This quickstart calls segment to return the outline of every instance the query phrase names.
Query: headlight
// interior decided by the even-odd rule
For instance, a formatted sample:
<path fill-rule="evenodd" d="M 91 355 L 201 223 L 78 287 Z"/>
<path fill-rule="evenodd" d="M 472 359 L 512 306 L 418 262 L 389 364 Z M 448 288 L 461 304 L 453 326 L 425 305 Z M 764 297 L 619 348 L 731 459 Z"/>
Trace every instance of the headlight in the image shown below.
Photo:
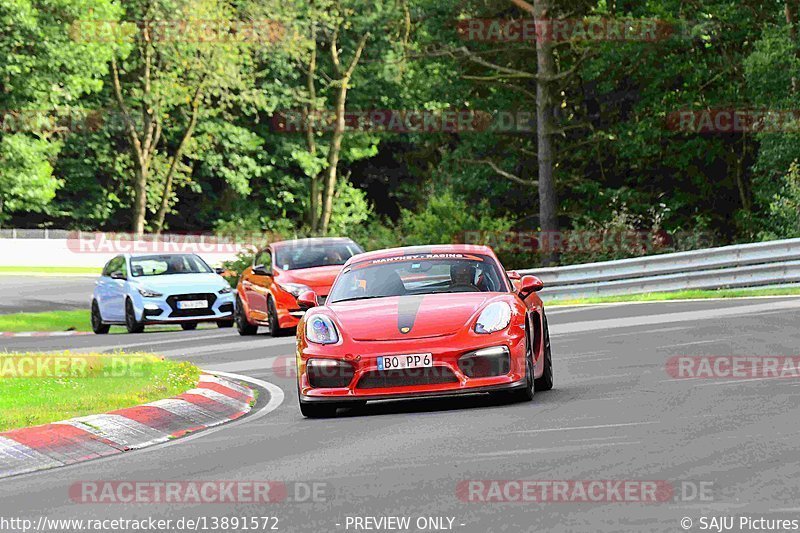
<path fill-rule="evenodd" d="M 138 291 L 139 292 L 141 296 L 148 298 L 154 298 L 163 296 L 163 294 L 157 292 L 146 288 L 139 288 Z"/>
<path fill-rule="evenodd" d="M 495 302 L 490 304 L 483 310 L 478 319 L 475 326 L 475 332 L 481 334 L 487 334 L 502 330 L 508 326 L 510 322 L 512 311 L 510 305 L 504 302 Z"/>
<path fill-rule="evenodd" d="M 335 326 L 330 318 L 321 314 L 316 314 L 307 319 L 305 327 L 306 337 L 309 341 L 318 344 L 335 344 L 339 339 L 338 333 Z"/>
<path fill-rule="evenodd" d="M 223 288 L 218 291 L 218 294 L 230 294 L 234 290 L 229 286 Z"/>
<path fill-rule="evenodd" d="M 311 291 L 311 288 L 307 286 L 302 284 L 292 283 L 278 283 L 278 286 L 283 290 L 289 293 L 297 299 L 300 295 L 300 294 L 307 291 Z"/>

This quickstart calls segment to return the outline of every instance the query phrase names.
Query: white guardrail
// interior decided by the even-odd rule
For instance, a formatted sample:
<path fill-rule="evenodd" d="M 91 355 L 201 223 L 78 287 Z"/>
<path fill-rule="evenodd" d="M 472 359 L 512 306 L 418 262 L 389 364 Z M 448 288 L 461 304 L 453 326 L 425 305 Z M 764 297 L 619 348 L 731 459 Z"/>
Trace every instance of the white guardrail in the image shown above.
<path fill-rule="evenodd" d="M 790 239 L 644 257 L 561 267 L 519 270 L 520 274 L 535 274 L 546 284 L 542 294 L 546 299 L 566 299 L 699 289 L 741 288 L 800 283 L 800 239 Z M 244 246 L 191 235 L 166 235 L 159 237 L 156 245 L 113 234 L 68 232 L 61 230 L 9 230 L 0 230 L 0 266 L 25 267 L 88 267 L 99 268 L 116 255 L 124 252 L 179 251 L 196 252 L 214 265 L 233 258 Z"/>
<path fill-rule="evenodd" d="M 149 234 L 139 241 L 126 234 L 83 232 L 41 229 L 37 230 L 3 229 L 0 232 L 0 267 L 38 267 L 101 268 L 112 258 L 122 253 L 157 253 L 182 252 L 197 253 L 213 266 L 219 266 L 222 262 L 234 259 L 246 246 L 205 235 L 179 234 L 166 234 L 156 237 Z"/>
<path fill-rule="evenodd" d="M 652 256 L 621 260 L 550 268 L 519 270 L 520 275 L 533 274 L 541 278 L 546 286 L 541 295 L 550 299 L 567 299 L 699 289 L 743 288 L 800 283 L 800 239 L 790 239 Z"/>

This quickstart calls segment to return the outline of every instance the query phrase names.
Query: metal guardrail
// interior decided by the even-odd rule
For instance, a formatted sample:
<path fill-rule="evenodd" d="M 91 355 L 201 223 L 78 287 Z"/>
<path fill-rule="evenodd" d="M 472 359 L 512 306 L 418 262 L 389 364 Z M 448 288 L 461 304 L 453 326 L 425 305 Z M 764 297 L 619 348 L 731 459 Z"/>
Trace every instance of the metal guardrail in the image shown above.
<path fill-rule="evenodd" d="M 53 229 L 20 229 L 13 228 L 9 229 L 0 229 L 0 238 L 7 239 L 66 239 L 71 234 L 76 233 L 67 230 Z"/>
<path fill-rule="evenodd" d="M 790 239 L 644 257 L 614 261 L 561 267 L 523 270 L 520 274 L 533 274 L 539 276 L 546 285 L 542 293 L 547 298 L 566 299 L 699 289 L 741 288 L 793 283 L 800 283 L 800 239 Z"/>
<path fill-rule="evenodd" d="M 549 268 L 519 270 L 520 274 L 535 274 L 546 283 L 541 295 L 551 299 L 566 299 L 699 289 L 738 288 L 800 283 L 800 239 L 789 239 L 643 257 L 613 261 Z M 0 239 L 64 239 L 68 238 L 91 239 L 96 233 L 46 229 L 0 229 Z M 186 240 L 188 236 L 164 234 L 159 238 L 165 241 Z"/>

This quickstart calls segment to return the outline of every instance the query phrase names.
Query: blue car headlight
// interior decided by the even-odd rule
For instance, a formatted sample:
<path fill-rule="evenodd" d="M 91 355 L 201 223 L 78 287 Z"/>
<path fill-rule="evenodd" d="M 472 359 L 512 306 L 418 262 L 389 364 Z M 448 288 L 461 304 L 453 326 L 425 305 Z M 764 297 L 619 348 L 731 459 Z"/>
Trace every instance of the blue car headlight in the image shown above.
<path fill-rule="evenodd" d="M 332 320 L 327 316 L 320 314 L 315 314 L 308 318 L 305 325 L 306 338 L 311 342 L 317 344 L 334 344 L 338 342 L 339 338 L 338 332 Z"/>
<path fill-rule="evenodd" d="M 488 305 L 481 313 L 475 325 L 474 332 L 481 334 L 487 334 L 499 331 L 507 327 L 511 321 L 512 310 L 509 304 L 505 302 L 495 302 Z"/>
<path fill-rule="evenodd" d="M 153 290 L 142 287 L 143 288 L 138 288 L 138 292 L 139 292 L 141 296 L 148 298 L 154 298 L 161 297 L 164 295 L 161 293 L 157 292 Z"/>

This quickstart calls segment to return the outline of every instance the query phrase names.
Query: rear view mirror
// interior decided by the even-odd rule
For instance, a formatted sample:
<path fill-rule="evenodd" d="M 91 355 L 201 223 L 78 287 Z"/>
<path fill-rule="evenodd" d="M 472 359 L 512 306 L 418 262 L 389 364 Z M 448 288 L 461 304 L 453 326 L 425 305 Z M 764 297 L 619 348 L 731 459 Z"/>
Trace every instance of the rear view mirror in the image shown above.
<path fill-rule="evenodd" d="M 257 265 L 253 267 L 252 271 L 254 275 L 263 276 L 272 276 L 272 273 L 266 269 L 267 268 L 263 265 Z"/>
<path fill-rule="evenodd" d="M 120 271 L 115 271 L 110 274 L 110 278 L 117 280 L 125 280 L 128 278 Z"/>
<path fill-rule="evenodd" d="M 214 269 L 214 272 L 219 275 L 223 275 L 226 271 L 226 269 L 221 267 L 218 267 Z"/>
<path fill-rule="evenodd" d="M 524 298 L 535 292 L 541 291 L 544 286 L 543 282 L 537 276 L 527 275 L 522 278 L 520 284 L 519 293 L 522 298 Z"/>
<path fill-rule="evenodd" d="M 307 310 L 312 308 L 318 306 L 318 299 L 316 293 L 313 291 L 305 291 L 298 296 L 297 300 L 301 310 Z"/>

